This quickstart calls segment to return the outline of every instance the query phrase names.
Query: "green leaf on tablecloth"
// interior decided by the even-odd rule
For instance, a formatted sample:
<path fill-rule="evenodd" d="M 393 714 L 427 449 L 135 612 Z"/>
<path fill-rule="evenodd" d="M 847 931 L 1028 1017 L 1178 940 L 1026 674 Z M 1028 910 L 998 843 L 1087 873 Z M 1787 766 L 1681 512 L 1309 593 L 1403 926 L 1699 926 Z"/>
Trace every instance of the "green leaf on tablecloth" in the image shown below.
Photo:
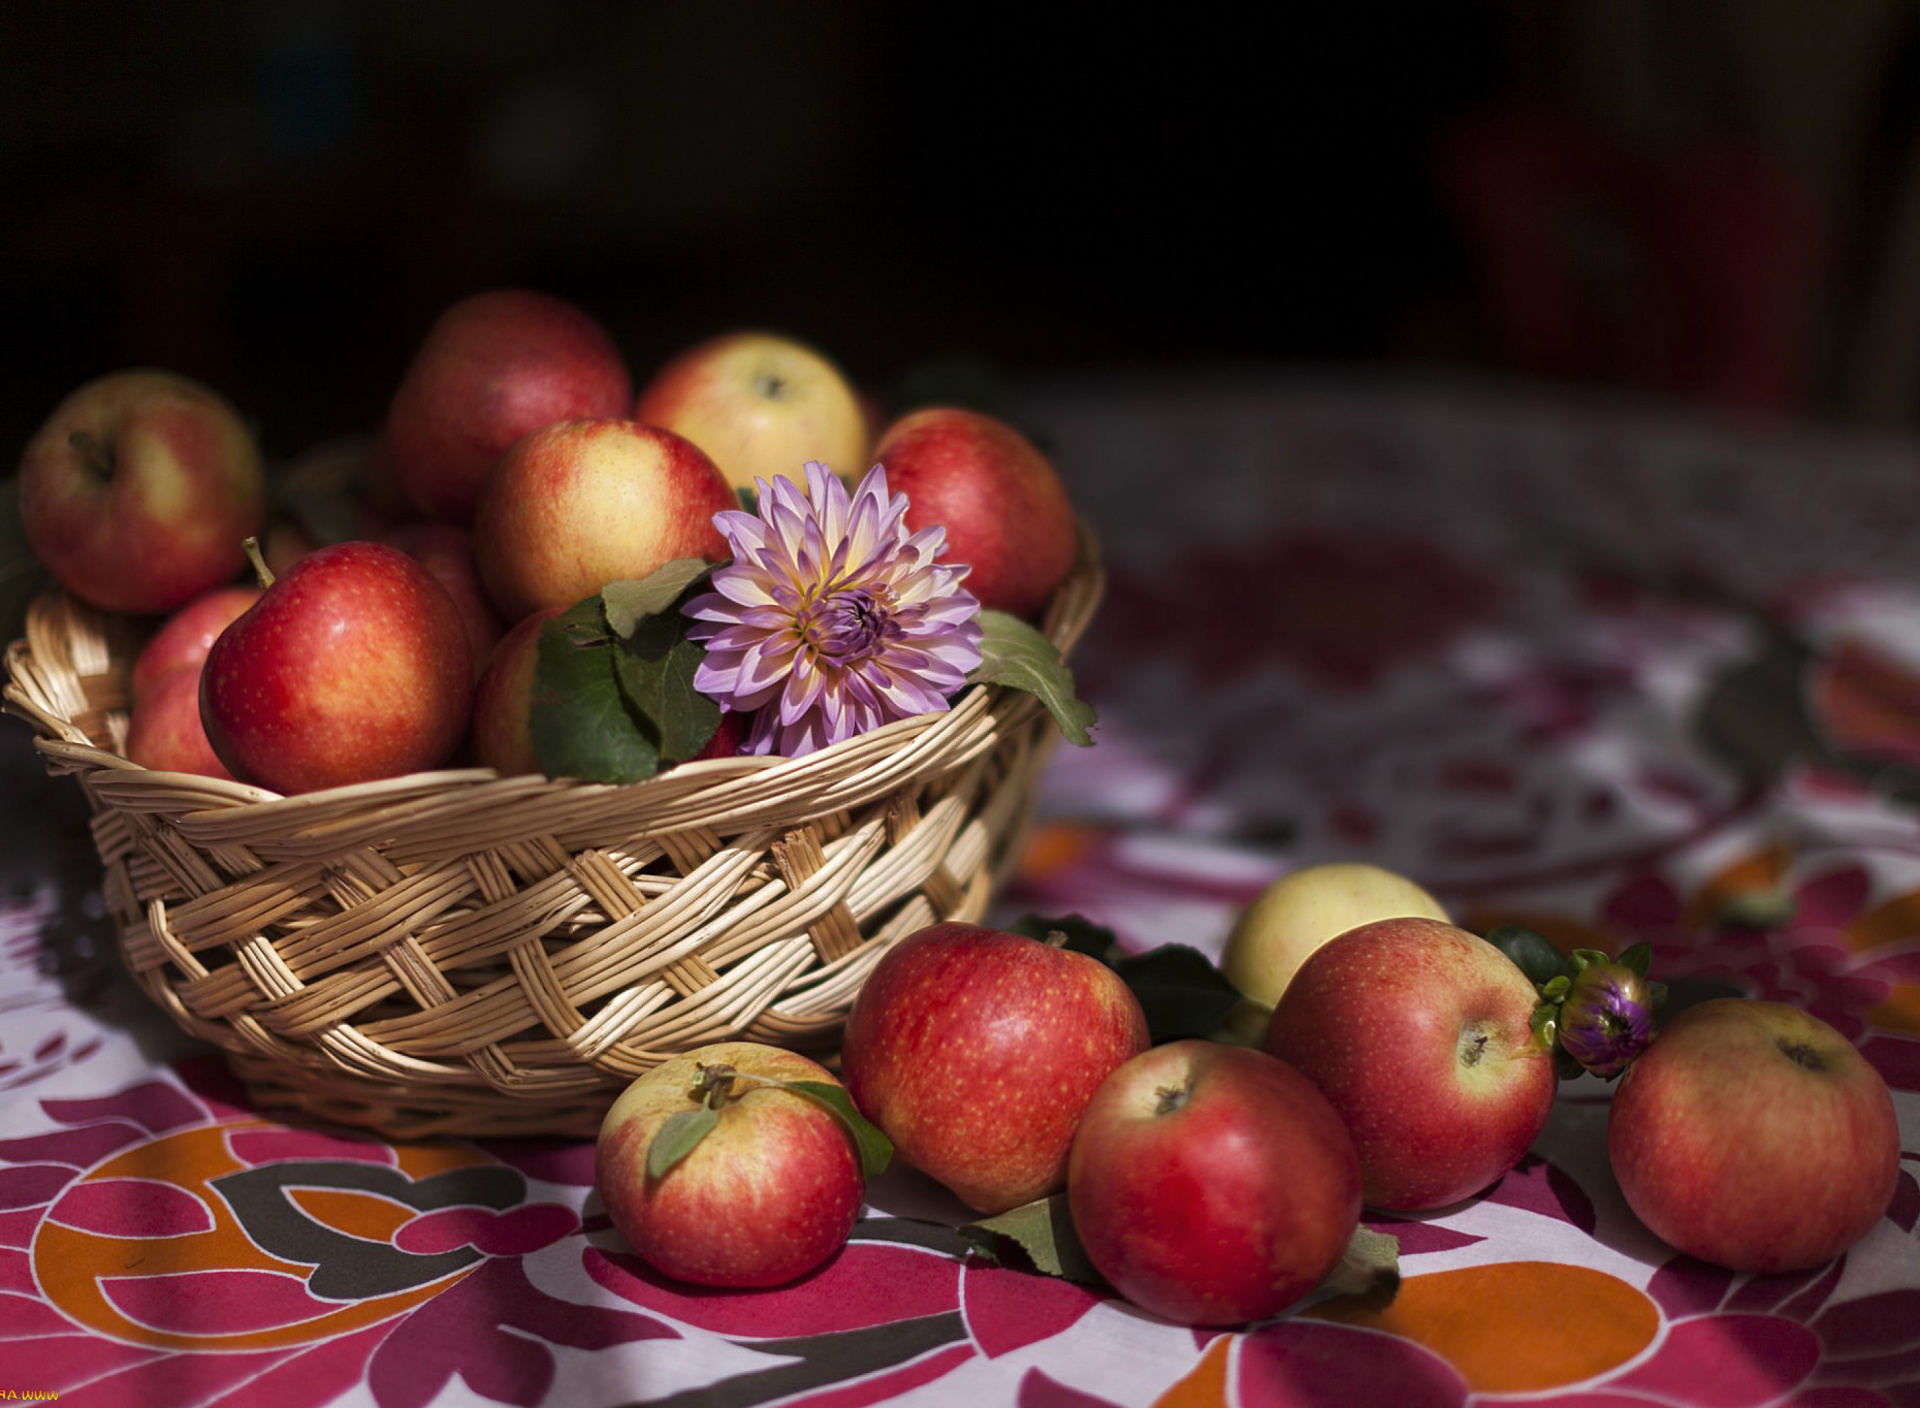
<path fill-rule="evenodd" d="M 1074 1231 L 1065 1195 L 1058 1194 L 1017 1207 L 982 1221 L 961 1226 L 959 1232 L 981 1257 L 995 1264 L 1018 1270 L 1038 1273 L 1089 1285 L 1101 1285 L 1105 1282 L 1086 1255 Z"/>
<path fill-rule="evenodd" d="M 1321 1296 L 1362 1296 L 1379 1309 L 1390 1303 L 1397 1293 L 1401 1279 L 1398 1257 L 1399 1243 L 1396 1237 L 1362 1225 L 1356 1228 L 1341 1259 L 1316 1290 Z"/>
<path fill-rule="evenodd" d="M 1048 709 L 1065 738 L 1079 746 L 1091 746 L 1093 740 L 1088 730 L 1098 721 L 1094 709 L 1076 696 L 1073 674 L 1061 659 L 1057 648 L 1034 626 L 1002 611 L 982 610 L 978 617 L 982 630 L 981 663 L 968 677 L 968 683 L 982 682 L 1020 689 L 1034 695 Z"/>
<path fill-rule="evenodd" d="M 780 1081 L 780 1085 L 826 1106 L 841 1122 L 853 1138 L 864 1177 L 871 1179 L 884 1172 L 890 1163 L 894 1150 L 892 1143 L 879 1128 L 859 1113 L 846 1089 L 838 1084 L 818 1081 Z"/>
<path fill-rule="evenodd" d="M 718 1111 L 706 1103 L 695 1109 L 678 1112 L 664 1121 L 648 1148 L 646 1165 L 648 1178 L 656 1180 L 663 1177 L 695 1148 L 718 1123 Z"/>

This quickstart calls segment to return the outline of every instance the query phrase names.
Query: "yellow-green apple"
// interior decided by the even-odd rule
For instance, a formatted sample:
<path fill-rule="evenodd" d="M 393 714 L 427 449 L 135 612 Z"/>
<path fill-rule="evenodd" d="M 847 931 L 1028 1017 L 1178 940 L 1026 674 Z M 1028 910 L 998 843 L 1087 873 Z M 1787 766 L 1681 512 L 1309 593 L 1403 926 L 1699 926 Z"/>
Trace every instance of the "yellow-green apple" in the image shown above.
<path fill-rule="evenodd" d="M 1762 1274 L 1803 1270 L 1828 1262 L 1862 1238 L 1885 1214 L 1897 1187 L 1901 1149 L 1896 1113 L 1885 1081 L 1854 1045 L 1829 1024 L 1787 1003 L 1719 997 L 1679 1012 L 1623 1076 L 1611 1102 L 1608 1130 L 1609 1159 L 1628 1204 L 1651 1231 L 1679 1251 L 1731 1269 Z"/>
<path fill-rule="evenodd" d="M 287 794 L 356 783 L 437 767 L 453 754 L 467 728 L 473 681 L 465 626 L 450 596 L 426 568 L 397 549 L 378 543 L 351 541 L 317 549 L 276 579 L 265 580 L 263 596 L 214 641 L 202 672 L 200 710 L 213 751 L 238 779 Z"/>
<path fill-rule="evenodd" d="M 240 543 L 261 530 L 266 485 L 257 442 L 231 403 L 209 387 L 168 371 L 132 368 L 82 384 L 64 399 L 24 449 L 18 476 L 19 509 L 30 548 L 70 593 L 105 610 L 142 614 L 164 613 L 239 575 L 246 562 Z"/>
<path fill-rule="evenodd" d="M 482 585 L 475 560 L 472 533 L 465 527 L 426 519 L 401 525 L 389 531 L 379 540 L 408 554 L 428 569 L 452 597 L 466 627 L 476 677 L 507 628 Z"/>
<path fill-rule="evenodd" d="M 626 416 L 632 401 L 631 379 L 621 352 L 603 327 L 585 311 L 566 301 L 534 290 L 502 289 L 474 294 L 450 306 L 436 320 L 417 349 L 389 406 L 385 444 L 395 476 L 409 498 L 428 516 L 464 525 L 471 520 L 483 479 L 510 444 L 534 430 L 567 419 Z"/>
<path fill-rule="evenodd" d="M 672 430 L 704 449 L 734 487 L 751 489 L 757 479 L 785 478 L 805 489 L 804 464 L 816 460 L 846 476 L 863 472 L 871 434 L 863 405 L 841 370 L 821 352 L 788 337 L 765 331 L 746 331 L 713 338 L 678 354 L 643 387 L 634 405 L 633 419 Z"/>
<path fill-rule="evenodd" d="M 237 583 L 205 592 L 169 615 L 136 656 L 131 678 L 132 699 L 136 705 L 159 678 L 184 665 L 200 666 L 204 661 L 215 639 L 262 595 L 258 584 Z"/>
<path fill-rule="evenodd" d="M 623 419 L 565 421 L 539 430 L 514 443 L 486 479 L 474 521 L 475 555 L 487 593 L 507 619 L 517 620 L 545 608 L 573 606 L 615 580 L 640 580 L 679 557 L 724 561 L 731 549 L 713 521 L 715 513 L 739 508 L 737 498 L 711 459 L 691 442 L 665 429 Z"/>
<path fill-rule="evenodd" d="M 1248 999 L 1271 1008 L 1308 954 L 1346 929 L 1377 919 L 1401 916 L 1422 916 L 1443 921 L 1450 919 L 1438 901 L 1413 881 L 1373 864 L 1342 862 L 1305 866 L 1273 880 L 1239 915 L 1222 949 L 1221 969 L 1225 977 Z"/>
<path fill-rule="evenodd" d="M 1280 1060 L 1259 1051 L 1207 1041 L 1183 1040 L 1152 1048 L 1115 1070 L 1088 1103 L 1073 1142 L 1068 1175 L 1069 1210 L 1076 1236 L 1097 1271 L 1130 1302 L 1167 1319 L 1194 1325 L 1232 1325 L 1274 1316 L 1312 1290 L 1339 1263 L 1358 1224 L 1362 1204 L 1360 1166 L 1351 1138 L 1335 1109 L 1309 1080 Z"/>
<path fill-rule="evenodd" d="M 968 923 L 950 922 L 927 927 L 904 938 L 878 961 L 853 1004 L 842 1040 L 842 1067 L 847 1086 L 861 1111 L 891 1139 L 899 1157 L 946 1186 L 978 1212 L 996 1213 L 1063 1189 L 1070 1146 L 1083 1108 L 1109 1073 L 1148 1047 L 1147 1025 L 1138 1001 L 1114 971 L 1091 957 L 1027 937 Z"/>
<path fill-rule="evenodd" d="M 845 1244 L 865 1200 L 865 1180 L 850 1132 L 827 1107 L 807 1096 L 756 1080 L 839 1084 L 828 1071 L 802 1055 L 756 1042 L 712 1044 L 668 1060 L 634 1080 L 607 1111 L 596 1142 L 596 1186 L 613 1224 L 639 1256 L 670 1277 L 716 1287 L 768 1287 L 788 1282 L 820 1266 Z M 657 1178 L 648 1172 L 648 1151 L 670 1118 L 698 1113 L 704 1101 L 701 1068 L 727 1067 L 738 1073 L 710 1131 L 681 1159 Z"/>
<path fill-rule="evenodd" d="M 1360 1158 L 1365 1201 L 1378 1208 L 1408 1211 L 1436 1208 L 1462 1200 L 1500 1179 L 1525 1153 L 1549 1117 L 1558 1079 L 1550 1053 L 1535 1037 L 1530 1022 L 1539 994 L 1518 966 L 1487 941 L 1439 919 L 1410 916 L 1382 919 L 1348 930 L 1316 949 L 1299 968 L 1273 1011 L 1264 1048 L 1300 1070 L 1321 1089 L 1347 1124 Z"/>
<path fill-rule="evenodd" d="M 942 560 L 970 565 L 966 587 L 984 606 L 1027 618 L 1036 614 L 1072 569 L 1078 548 L 1075 515 L 1066 490 L 1050 461 L 1017 430 L 995 418 L 965 409 L 934 407 L 913 411 L 893 422 L 882 435 L 872 457 L 886 468 L 889 490 L 908 496 L 907 525 L 915 530 L 942 524 L 947 532 Z"/>
<path fill-rule="evenodd" d="M 131 761 L 151 770 L 190 773 L 231 780 L 232 774 L 213 752 L 199 713 L 201 662 L 177 665 L 155 678 L 150 678 L 131 706 L 125 748 Z"/>

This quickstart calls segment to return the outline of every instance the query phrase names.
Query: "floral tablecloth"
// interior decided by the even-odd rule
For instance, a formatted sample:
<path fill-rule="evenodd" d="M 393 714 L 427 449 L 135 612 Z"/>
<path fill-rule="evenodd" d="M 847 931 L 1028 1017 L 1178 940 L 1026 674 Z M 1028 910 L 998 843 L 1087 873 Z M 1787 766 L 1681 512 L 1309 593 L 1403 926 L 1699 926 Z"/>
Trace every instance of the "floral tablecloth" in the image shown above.
<path fill-rule="evenodd" d="M 1754 1279 L 1674 1256 L 1635 1222 L 1607 1171 L 1607 1085 L 1570 1081 L 1529 1158 L 1484 1196 L 1428 1217 L 1368 1220 L 1399 1238 L 1404 1283 L 1386 1309 L 1333 1300 L 1235 1334 L 1166 1325 L 1092 1289 L 970 1260 L 954 1230 L 964 1210 L 910 1170 L 888 1172 L 845 1253 L 803 1283 L 763 1294 L 703 1293 L 661 1282 L 626 1253 L 591 1188 L 591 1146 L 578 1142 L 392 1144 L 283 1122 L 249 1107 L 220 1064 L 172 1030 L 118 970 L 78 790 L 41 772 L 24 726 L 0 727 L 0 1401 L 173 1405 L 761 1403 L 979 1405 L 1531 1405 L 1849 1408 L 1920 1403 L 1920 449 L 1910 440 L 1796 428 L 1713 425 L 1640 408 L 1528 394 L 1250 375 L 1030 387 L 1020 416 L 1046 438 L 1109 556 L 1113 590 L 1077 664 L 1083 694 L 1101 709 L 1097 746 L 1055 754 L 1032 842 L 1000 914 L 1080 912 L 1139 948 L 1179 941 L 1216 953 L 1235 911 L 1287 867 L 1362 858 L 1414 876 L 1473 929 L 1513 920 L 1586 947 L 1651 941 L 1657 975 L 1801 1002 L 1852 1037 L 1893 1086 L 1907 1152 L 1889 1216 L 1842 1260 L 1808 1274 Z"/>

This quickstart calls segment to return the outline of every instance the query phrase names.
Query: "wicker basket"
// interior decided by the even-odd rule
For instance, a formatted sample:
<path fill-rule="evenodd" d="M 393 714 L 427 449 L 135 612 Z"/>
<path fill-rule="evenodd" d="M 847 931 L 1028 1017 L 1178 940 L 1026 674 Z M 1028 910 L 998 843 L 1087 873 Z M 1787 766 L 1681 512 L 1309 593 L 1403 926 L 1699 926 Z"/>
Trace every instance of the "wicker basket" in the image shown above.
<path fill-rule="evenodd" d="M 686 764 L 645 782 L 617 786 L 470 770 L 424 773 L 287 798 L 242 784 L 141 768 L 123 757 L 128 679 L 139 630 L 52 592 L 33 604 L 25 638 L 8 648 L 4 708 L 28 720 L 49 771 L 75 776 L 90 801 L 107 902 L 129 971 L 184 1030 L 218 1045 L 257 1101 L 396 1136 L 592 1135 L 614 1094 L 641 1071 L 691 1047 L 735 1037 L 830 1053 L 860 982 L 889 944 L 931 921 L 979 918 L 1018 852 L 1055 725 L 1028 693 L 974 686 L 946 713 L 901 721 L 801 759 L 734 758 Z M 1083 532 L 1081 558 L 1042 623 L 1064 655 L 1090 622 L 1105 583 L 1093 537 Z"/>

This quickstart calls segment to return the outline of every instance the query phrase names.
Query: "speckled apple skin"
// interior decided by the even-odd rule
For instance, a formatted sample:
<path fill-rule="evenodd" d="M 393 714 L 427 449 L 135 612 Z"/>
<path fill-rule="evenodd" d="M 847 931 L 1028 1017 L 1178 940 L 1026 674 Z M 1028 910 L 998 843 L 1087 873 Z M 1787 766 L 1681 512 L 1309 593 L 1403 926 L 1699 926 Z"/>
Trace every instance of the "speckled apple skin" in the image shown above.
<path fill-rule="evenodd" d="M 264 517 L 265 481 L 258 447 L 234 407 L 215 390 L 164 371 L 132 370 L 103 376 L 76 389 L 62 401 L 23 451 L 17 483 L 23 527 L 35 555 L 69 592 L 105 610 L 138 614 L 165 613 L 236 577 L 246 564 L 242 540 L 259 533 Z M 105 480 L 84 470 L 70 437 L 80 431 L 111 450 L 116 470 Z"/>
<path fill-rule="evenodd" d="M 984 606 L 1022 617 L 1035 617 L 1072 569 L 1078 551 L 1075 514 L 1065 487 L 1049 460 L 1019 432 L 993 417 L 964 409 L 933 407 L 907 413 L 885 430 L 872 457 L 886 468 L 889 491 L 908 495 L 907 525 L 915 530 L 941 524 L 947 532 L 941 560 L 971 567 L 964 585 Z"/>
<path fill-rule="evenodd" d="M 631 376 L 616 345 L 596 320 L 568 302 L 534 290 L 502 289 L 475 294 L 448 307 L 431 326 L 403 376 L 388 410 L 386 444 L 396 478 L 416 508 L 436 519 L 462 525 L 471 522 L 483 480 L 506 449 L 525 434 L 566 419 L 624 416 L 632 400 Z"/>
<path fill-rule="evenodd" d="M 1761 1274 L 1804 1270 L 1827 1263 L 1865 1236 L 1885 1213 L 1897 1190 L 1901 1149 L 1897 1116 L 1884 1079 L 1849 1040 L 1823 1021 L 1784 1002 L 1717 998 L 1680 1011 L 1622 1078 L 1609 1108 L 1609 1160 L 1629 1205 L 1650 1230 L 1674 1248 L 1722 1267 Z M 1814 1068 L 1801 1065 L 1786 1052 L 1802 1046 Z"/>
<path fill-rule="evenodd" d="M 1077 1238 L 1098 1270 L 1128 1301 L 1168 1319 L 1192 1325 L 1235 1325 L 1279 1314 L 1313 1289 L 1340 1260 L 1359 1221 L 1362 1203 L 1359 1162 L 1346 1128 L 1330 1104 L 1304 1076 L 1270 1055 L 1243 1047 L 1190 1039 L 1158 1046 L 1126 1063 L 1099 1088 L 1082 1118 L 1069 1163 L 1069 1205 Z M 1161 1092 L 1179 1092 L 1178 1104 L 1166 1109 Z"/>
<path fill-rule="evenodd" d="M 370 781 L 436 767 L 453 754 L 467 728 L 473 683 L 466 629 L 452 600 L 426 568 L 395 548 L 356 540 L 321 548 L 299 560 L 212 644 L 201 676 L 200 708 L 215 755 L 241 780 L 287 794 Z"/>
<path fill-rule="evenodd" d="M 857 1104 L 893 1141 L 897 1156 L 948 1187 L 968 1206 L 985 1214 L 998 1212 L 1064 1189 L 1070 1147 L 1083 1109 L 1107 1075 L 1148 1046 L 1147 1023 L 1137 1000 L 1114 971 L 1090 957 L 1022 936 L 969 924 L 945 922 L 907 936 L 875 965 L 852 1007 L 842 1043 L 842 1073 Z"/>
<path fill-rule="evenodd" d="M 1533 1038 L 1529 1020 L 1539 997 L 1522 971 L 1490 943 L 1446 922 L 1401 916 L 1358 926 L 1324 944 L 1304 961 L 1273 1011 L 1264 1046 L 1312 1080 L 1346 1121 L 1361 1162 L 1365 1202 L 1375 1207 L 1401 1211 L 1432 1209 L 1458 1202 L 1490 1186 L 1522 1158 L 1550 1115 L 1558 1081 L 1550 1055 Z M 1472 1064 L 1460 1059 L 1468 1044 L 1479 1050 Z"/>
<path fill-rule="evenodd" d="M 712 521 L 716 513 L 740 508 L 736 496 L 710 458 L 689 441 L 669 431 L 624 419 L 577 420 L 549 426 L 515 443 L 488 478 L 474 521 L 475 555 L 487 593 L 507 618 L 516 621 L 539 610 L 569 607 L 599 592 L 610 581 L 642 579 L 672 560 L 692 557 L 720 563 L 732 555 L 726 540 Z"/>
<path fill-rule="evenodd" d="M 865 1185 L 850 1134 L 827 1109 L 801 1095 L 769 1087 L 748 1088 L 721 1108 L 717 1124 L 685 1158 L 657 1180 L 646 1175 L 647 1149 L 669 1116 L 699 1107 L 691 1092 L 699 1064 L 722 1064 L 783 1080 L 837 1083 L 828 1071 L 802 1055 L 756 1043 L 717 1043 L 672 1059 L 640 1077 L 616 1100 L 604 1119 L 596 1144 L 596 1184 L 613 1224 L 639 1256 L 670 1277 L 700 1285 L 743 1288 L 777 1286 L 814 1270 L 843 1247 L 864 1204 Z"/>
<path fill-rule="evenodd" d="M 236 584 L 216 588 L 193 599 L 168 617 L 136 656 L 131 682 L 132 697 L 136 705 L 159 679 L 182 666 L 202 666 L 215 638 L 260 598 L 261 590 L 257 584 Z"/>

